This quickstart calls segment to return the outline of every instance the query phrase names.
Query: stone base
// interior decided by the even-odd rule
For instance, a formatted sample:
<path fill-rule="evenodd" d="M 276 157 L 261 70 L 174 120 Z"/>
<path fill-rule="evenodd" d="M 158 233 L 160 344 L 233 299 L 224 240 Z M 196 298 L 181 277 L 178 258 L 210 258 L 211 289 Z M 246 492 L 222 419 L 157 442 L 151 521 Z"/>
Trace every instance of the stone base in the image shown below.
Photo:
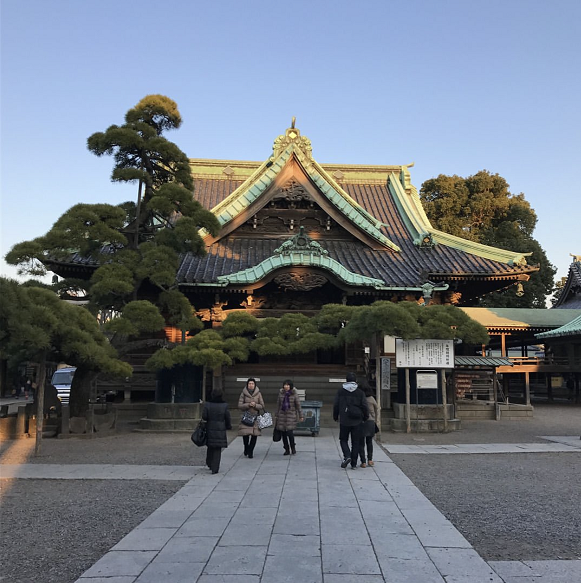
<path fill-rule="evenodd" d="M 410 404 L 410 415 L 413 420 L 443 420 L 443 405 L 427 404 L 419 404 L 421 405 Z M 406 405 L 401 403 L 393 403 L 394 417 L 397 419 L 406 419 Z M 452 404 L 446 404 L 448 419 L 454 418 L 454 409 Z"/>
<path fill-rule="evenodd" d="M 410 425 L 411 427 L 411 432 L 430 433 L 440 433 L 444 431 L 444 423 L 443 419 L 423 419 L 417 420 L 412 417 Z M 396 432 L 407 432 L 407 423 L 405 419 L 390 418 L 386 429 Z M 461 430 L 461 423 L 460 419 L 448 419 L 448 432 Z"/>
<path fill-rule="evenodd" d="M 532 405 L 514 404 L 503 404 L 499 404 L 499 418 L 505 420 L 523 420 L 532 419 L 534 416 L 534 408 Z"/>
<path fill-rule="evenodd" d="M 444 412 L 443 405 L 434 405 L 422 404 L 418 405 L 410 404 L 411 428 L 412 432 L 444 432 L 444 421 L 443 416 Z M 404 432 L 407 430 L 406 409 L 406 404 L 393 403 L 394 418 L 387 419 L 386 428 L 396 432 Z M 454 410 L 453 405 L 446 405 L 448 420 L 448 431 L 454 431 L 462 429 L 460 420 L 454 417 Z"/>
<path fill-rule="evenodd" d="M 149 403 L 147 410 L 147 417 L 140 419 L 138 431 L 166 432 L 187 431 L 191 432 L 195 429 L 199 421 L 201 413 L 201 403 Z"/>
<path fill-rule="evenodd" d="M 69 417 L 70 410 L 68 406 L 62 407 L 61 430 L 58 437 L 63 438 L 75 437 L 90 438 L 104 437 L 116 434 L 117 420 L 117 410 L 112 404 L 108 404 L 104 410 L 101 406 L 90 405 L 86 417 Z"/>
<path fill-rule="evenodd" d="M 532 405 L 528 405 L 507 403 L 497 403 L 489 401 L 469 400 L 463 400 L 456 403 L 456 413 L 458 418 L 465 420 L 520 420 L 533 418 L 534 414 L 534 409 Z"/>

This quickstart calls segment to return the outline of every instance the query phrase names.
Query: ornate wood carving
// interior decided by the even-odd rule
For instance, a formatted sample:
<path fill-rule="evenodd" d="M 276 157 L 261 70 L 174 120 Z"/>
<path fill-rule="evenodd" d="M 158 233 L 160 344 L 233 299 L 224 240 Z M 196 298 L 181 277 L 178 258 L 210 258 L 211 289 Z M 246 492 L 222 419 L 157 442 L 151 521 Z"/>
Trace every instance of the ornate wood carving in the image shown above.
<path fill-rule="evenodd" d="M 315 204 L 306 189 L 293 178 L 291 178 L 273 196 L 269 204 L 270 208 L 287 208 L 291 209 L 304 208 L 313 208 Z"/>
<path fill-rule="evenodd" d="M 323 286 L 329 280 L 321 274 L 304 272 L 300 273 L 294 272 L 286 272 L 274 278 L 274 281 L 281 287 L 288 290 L 307 291 Z"/>

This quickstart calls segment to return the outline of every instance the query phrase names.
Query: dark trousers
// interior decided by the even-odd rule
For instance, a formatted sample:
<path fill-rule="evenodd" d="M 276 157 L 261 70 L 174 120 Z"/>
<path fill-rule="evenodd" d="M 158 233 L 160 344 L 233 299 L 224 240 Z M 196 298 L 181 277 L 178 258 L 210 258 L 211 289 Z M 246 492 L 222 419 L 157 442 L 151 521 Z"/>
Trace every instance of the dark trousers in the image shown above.
<path fill-rule="evenodd" d="M 206 461 L 206 465 L 209 467 L 213 474 L 218 473 L 221 459 L 221 454 L 222 448 L 218 447 L 212 447 L 208 446 L 207 449 Z"/>
<path fill-rule="evenodd" d="M 289 430 L 287 431 L 281 431 L 281 433 L 284 449 L 287 450 L 289 449 L 289 445 L 290 443 L 290 447 L 294 448 L 295 446 L 294 430 Z"/>
<path fill-rule="evenodd" d="M 360 444 L 362 436 L 362 425 L 351 426 L 341 425 L 340 426 L 339 440 L 344 459 L 351 458 L 351 466 L 357 466 L 357 459 L 360 449 Z M 351 450 L 349 447 L 349 437 L 351 437 Z"/>
<path fill-rule="evenodd" d="M 361 464 L 366 462 L 365 450 L 367 447 L 367 461 L 372 460 L 373 458 L 373 436 L 366 436 L 361 439 L 360 444 L 360 454 Z"/>
<path fill-rule="evenodd" d="M 253 452 L 256 444 L 257 438 L 257 436 L 253 435 L 254 436 L 245 435 L 244 437 L 243 435 L 244 451 L 245 455 L 253 455 Z"/>

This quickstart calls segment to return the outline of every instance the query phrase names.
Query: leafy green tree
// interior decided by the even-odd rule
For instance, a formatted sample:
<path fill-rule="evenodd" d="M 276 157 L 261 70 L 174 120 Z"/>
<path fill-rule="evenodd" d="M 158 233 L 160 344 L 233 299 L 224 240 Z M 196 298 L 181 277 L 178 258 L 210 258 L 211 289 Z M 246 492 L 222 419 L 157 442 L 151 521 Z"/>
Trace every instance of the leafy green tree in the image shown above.
<path fill-rule="evenodd" d="M 83 379 L 87 374 L 103 372 L 115 376 L 127 377 L 132 374 L 131 366 L 117 358 L 117 353 L 101 330 L 94 316 L 85 307 L 72 305 L 60 299 L 53 291 L 32 285 L 26 286 L 5 278 L 0 278 L 0 292 L 3 298 L 0 314 L 0 358 L 14 362 L 33 361 L 39 363 L 39 374 L 37 380 L 37 439 L 36 450 L 38 454 L 42 432 L 42 417 L 47 361 L 64 361 L 78 368 L 73 381 L 73 387 L 83 387 Z"/>
<path fill-rule="evenodd" d="M 486 330 L 483 326 L 470 318 L 460 309 L 452 305 L 442 306 L 420 306 L 414 302 L 404 302 L 394 303 L 387 301 L 378 301 L 368 306 L 355 307 L 349 320 L 339 333 L 339 338 L 347 342 L 362 341 L 375 344 L 376 379 L 380 379 L 380 359 L 383 336 L 394 336 L 405 339 L 421 338 L 432 339 L 461 339 L 468 344 L 487 344 L 489 340 Z"/>
<path fill-rule="evenodd" d="M 231 365 L 236 361 L 246 361 L 250 353 L 249 343 L 248 339 L 241 336 L 232 336 L 228 337 L 216 330 L 208 329 L 200 332 L 182 344 L 177 346 L 171 350 L 164 349 L 157 351 L 145 364 L 151 370 L 171 369 L 176 366 L 187 364 L 191 364 L 204 367 L 204 386 L 203 393 L 205 396 L 205 372 L 207 368 L 213 371 L 214 386 L 221 386 L 222 372 L 222 367 Z"/>
<path fill-rule="evenodd" d="M 545 308 L 546 298 L 553 292 L 555 268 L 548 260 L 544 251 L 533 235 L 537 220 L 536 214 L 522 193 L 515 195 L 510 192 L 508 182 L 499 175 L 484 170 L 466 178 L 442 175 L 424 182 L 421 188 L 420 197 L 427 215 L 435 227 L 450 234 L 487 245 L 522 252 L 533 252 L 527 262 L 540 265 L 540 271 L 532 274 L 529 281 L 523 283 L 523 295 L 516 294 L 514 287 L 488 295 L 481 301 L 481 305 L 495 307 L 532 307 Z"/>
<path fill-rule="evenodd" d="M 198 229 L 203 228 L 213 234 L 217 233 L 219 224 L 215 216 L 193 199 L 193 183 L 187 157 L 177 146 L 163 135 L 165 131 L 180 128 L 181 117 L 174 101 L 162 95 L 149 95 L 127 112 L 124 124 L 110 126 L 106 131 L 93 134 L 88 140 L 88 149 L 99 156 L 112 155 L 114 159 L 112 181 L 137 183 L 137 203 L 126 202 L 116 206 L 107 204 L 77 204 L 60 217 L 46 235 L 15 245 L 6 256 L 6 262 L 19 266 L 20 274 L 41 275 L 48 269 L 58 272 L 61 264 L 81 259 L 85 265 L 94 266 L 89 280 L 76 279 L 59 282 L 60 294 L 72 296 L 85 295 L 94 314 L 109 314 L 113 319 L 108 326 L 112 344 L 118 347 L 127 346 L 135 347 L 138 340 L 151 344 L 151 335 L 161 331 L 165 325 L 175 326 L 184 331 L 199 330 L 202 326 L 188 300 L 178 289 L 176 278 L 180 253 L 205 254 L 205 247 Z M 76 394 L 71 392 L 71 407 L 76 402 Z"/>
<path fill-rule="evenodd" d="M 280 318 L 265 318 L 260 320 L 255 340 L 251 344 L 251 349 L 260 355 L 285 355 L 306 353 L 321 348 L 327 348 L 336 344 L 336 337 L 319 331 L 316 319 L 310 318 L 302 314 L 288 314 L 284 315 Z"/>

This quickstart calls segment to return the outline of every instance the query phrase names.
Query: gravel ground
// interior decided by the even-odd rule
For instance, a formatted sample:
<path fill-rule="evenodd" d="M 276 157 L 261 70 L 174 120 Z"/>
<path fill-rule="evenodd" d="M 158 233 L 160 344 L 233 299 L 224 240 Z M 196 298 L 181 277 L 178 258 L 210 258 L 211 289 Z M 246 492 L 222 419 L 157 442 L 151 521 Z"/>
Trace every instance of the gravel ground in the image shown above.
<path fill-rule="evenodd" d="M 581 558 L 579 535 L 581 531 L 581 453 L 561 454 L 441 455 L 391 455 L 392 459 L 452 522 L 487 560 L 507 560 Z M 183 482 L 128 480 L 23 480 L 1 480 L 0 539 L 0 581 L 8 583 L 72 583 L 110 548 L 181 487 Z M 187 434 L 151 434 L 130 432 L 131 426 L 125 426 L 119 435 L 97 439 L 45 439 L 39 457 L 32 457 L 33 440 L 7 441 L 0 446 L 0 462 L 6 463 L 204 465 L 205 448 L 194 448 Z M 520 422 L 466 422 L 462 431 L 449 434 L 385 434 L 385 441 L 393 443 L 423 444 L 497 442 L 539 442 L 542 435 L 580 435 L 581 406 L 537 406 L 534 419 Z"/>
<path fill-rule="evenodd" d="M 72 583 L 112 547 L 183 486 L 185 482 L 148 480 L 16 480 L 0 479 L 0 581 L 5 583 Z M 189 433 L 157 434 L 131 432 L 132 425 L 122 425 L 118 435 L 94 439 L 44 439 L 39 456 L 33 456 L 34 439 L 24 439 L 3 442 L 0 446 L 0 459 L 1 463 L 172 465 L 205 465 L 205 448 L 196 448 L 191 442 Z M 230 440 L 236 436 L 233 430 L 229 435 Z"/>
<path fill-rule="evenodd" d="M 458 529 L 485 560 L 526 560 L 581 559 L 581 453 L 470 455 L 391 455 L 392 459 L 413 482 Z"/>
<path fill-rule="evenodd" d="M 508 560 L 581 559 L 581 453 L 548 453 L 480 455 L 446 454 L 427 455 L 391 454 L 391 458 L 413 482 L 456 527 L 486 560 Z M 383 437 L 385 442 L 411 445 L 467 443 L 524 443 L 545 442 L 540 436 L 568 436 L 581 434 L 581 406 L 537 404 L 534 419 L 523 421 L 484 421 L 464 423 L 462 431 L 445 434 L 388 434 Z"/>
<path fill-rule="evenodd" d="M 8 583 L 72 583 L 114 545 L 184 485 L 180 482 L 125 480 L 23 480 L 2 480 L 2 503 L 0 527 L 0 581 Z"/>

